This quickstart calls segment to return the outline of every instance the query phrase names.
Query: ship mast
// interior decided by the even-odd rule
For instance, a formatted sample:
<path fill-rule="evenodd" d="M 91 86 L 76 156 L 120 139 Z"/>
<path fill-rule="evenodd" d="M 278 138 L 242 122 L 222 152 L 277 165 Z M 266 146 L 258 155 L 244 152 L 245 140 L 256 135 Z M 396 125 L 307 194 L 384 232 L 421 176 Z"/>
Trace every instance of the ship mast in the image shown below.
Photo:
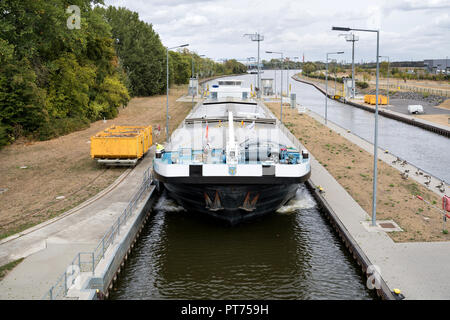
<path fill-rule="evenodd" d="M 238 161 L 238 153 L 239 151 L 236 144 L 234 132 L 233 113 L 229 110 L 228 117 L 229 129 L 229 133 L 226 151 L 226 163 L 233 166 L 237 165 Z"/>

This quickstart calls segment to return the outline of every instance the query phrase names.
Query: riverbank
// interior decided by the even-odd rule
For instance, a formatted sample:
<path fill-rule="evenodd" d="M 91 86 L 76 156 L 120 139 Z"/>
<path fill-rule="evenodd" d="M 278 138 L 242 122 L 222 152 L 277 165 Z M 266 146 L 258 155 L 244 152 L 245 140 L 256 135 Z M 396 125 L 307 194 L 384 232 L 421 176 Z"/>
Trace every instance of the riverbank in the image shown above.
<path fill-rule="evenodd" d="M 0 194 L 0 239 L 4 238 L 58 216 L 97 194 L 113 183 L 120 176 L 127 170 L 122 167 L 105 168 L 100 166 L 90 158 L 90 137 L 100 131 L 112 125 L 152 125 L 154 131 L 153 143 L 165 141 L 166 101 L 166 95 L 133 98 L 127 107 L 120 110 L 118 117 L 105 122 L 99 121 L 91 124 L 90 128 L 63 136 L 47 141 L 19 141 L 0 150 L 0 174 L 2 178 L 0 189 L 7 189 Z M 191 109 L 192 103 L 175 102 L 177 98 L 187 91 L 187 85 L 171 88 L 169 98 L 171 119 L 170 124 L 171 130 L 177 127 Z M 158 126 L 162 128 L 159 136 L 155 136 Z"/>
<path fill-rule="evenodd" d="M 347 191 L 358 204 L 370 215 L 372 206 L 372 178 L 373 156 L 361 148 L 347 140 L 337 133 L 305 114 L 299 115 L 296 109 L 284 108 L 283 112 L 285 125 L 310 151 L 314 156 Z M 450 241 L 450 235 L 442 233 L 442 218 L 438 211 L 419 200 L 414 196 L 421 195 L 429 202 L 439 206 L 441 199 L 434 193 L 414 181 L 402 179 L 399 171 L 379 160 L 378 173 L 377 208 L 377 219 L 384 220 L 393 220 L 402 228 L 404 232 L 392 232 L 388 235 L 395 241 L 399 242 L 414 241 Z M 267 103 L 267 105 L 275 115 L 279 116 L 279 104 Z"/>

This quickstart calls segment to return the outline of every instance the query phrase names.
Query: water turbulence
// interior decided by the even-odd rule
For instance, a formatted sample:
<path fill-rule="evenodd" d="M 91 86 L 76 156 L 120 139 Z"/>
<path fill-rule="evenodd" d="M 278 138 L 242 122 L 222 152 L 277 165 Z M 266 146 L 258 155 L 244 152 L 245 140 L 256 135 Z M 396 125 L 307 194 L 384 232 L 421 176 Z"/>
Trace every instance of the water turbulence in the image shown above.
<path fill-rule="evenodd" d="M 324 218 L 312 196 L 304 185 L 300 185 L 296 197 L 277 213 L 275 212 L 259 219 L 231 227 L 184 210 L 163 195 L 153 209 L 152 217 L 144 229 L 134 251 L 120 277 L 116 289 L 111 295 L 111 299 L 373 299 L 374 295 L 365 286 L 364 278 L 359 269 Z"/>
<path fill-rule="evenodd" d="M 311 194 L 304 188 L 299 188 L 294 198 L 292 199 L 287 203 L 276 211 L 277 213 L 282 214 L 290 214 L 294 213 L 299 210 L 304 209 L 309 209 L 313 208 L 317 205 L 316 204 Z"/>

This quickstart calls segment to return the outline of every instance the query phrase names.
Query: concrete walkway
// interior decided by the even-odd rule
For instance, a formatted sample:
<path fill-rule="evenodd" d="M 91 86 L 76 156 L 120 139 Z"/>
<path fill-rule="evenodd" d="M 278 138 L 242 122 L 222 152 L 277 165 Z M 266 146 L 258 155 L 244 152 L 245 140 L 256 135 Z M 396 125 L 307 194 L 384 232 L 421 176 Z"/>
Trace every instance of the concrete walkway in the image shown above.
<path fill-rule="evenodd" d="M 450 242 L 435 242 L 395 243 L 387 234 L 379 228 L 368 227 L 364 225 L 371 220 L 369 216 L 334 178 L 329 172 L 312 157 L 312 170 L 311 181 L 316 185 L 322 186 L 326 192 L 322 195 L 333 209 L 348 231 L 368 257 L 372 264 L 379 267 L 381 275 L 390 289 L 399 288 L 407 299 L 450 299 Z M 338 132 L 343 136 L 369 152 L 373 152 L 374 146 L 328 121 L 328 127 Z M 380 150 L 380 157 L 389 163 L 390 158 Z M 308 112 L 313 118 L 320 119 L 318 115 Z"/>
<path fill-rule="evenodd" d="M 72 261 L 77 253 L 93 251 L 104 235 L 122 213 L 140 186 L 143 180 L 143 173 L 151 164 L 154 152 L 152 148 L 149 152 L 131 172 L 118 178 L 114 188 L 100 197 L 96 196 L 95 201 L 89 200 L 68 214 L 44 223 L 21 233 L 21 236 L 13 236 L 3 240 L 0 244 L 0 265 L 24 257 L 26 258 L 6 276 L 0 283 L 0 299 L 41 299 Z"/>

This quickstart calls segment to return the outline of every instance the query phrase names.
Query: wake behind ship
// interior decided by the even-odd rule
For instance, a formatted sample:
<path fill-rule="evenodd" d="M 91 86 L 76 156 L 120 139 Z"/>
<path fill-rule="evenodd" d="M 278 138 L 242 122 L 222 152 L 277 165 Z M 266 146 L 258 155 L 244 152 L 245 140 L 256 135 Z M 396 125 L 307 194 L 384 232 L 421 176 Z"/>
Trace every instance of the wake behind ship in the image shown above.
<path fill-rule="evenodd" d="M 299 185 L 310 177 L 310 160 L 308 151 L 295 149 L 293 142 L 282 131 L 277 120 L 260 101 L 256 101 L 250 98 L 250 90 L 242 87 L 241 80 L 219 80 L 219 85 L 212 88 L 208 99 L 196 106 L 172 135 L 163 152 L 154 159 L 154 175 L 159 184 L 164 186 L 171 197 L 188 210 L 216 218 L 232 224 L 274 212 L 294 196 Z"/>

